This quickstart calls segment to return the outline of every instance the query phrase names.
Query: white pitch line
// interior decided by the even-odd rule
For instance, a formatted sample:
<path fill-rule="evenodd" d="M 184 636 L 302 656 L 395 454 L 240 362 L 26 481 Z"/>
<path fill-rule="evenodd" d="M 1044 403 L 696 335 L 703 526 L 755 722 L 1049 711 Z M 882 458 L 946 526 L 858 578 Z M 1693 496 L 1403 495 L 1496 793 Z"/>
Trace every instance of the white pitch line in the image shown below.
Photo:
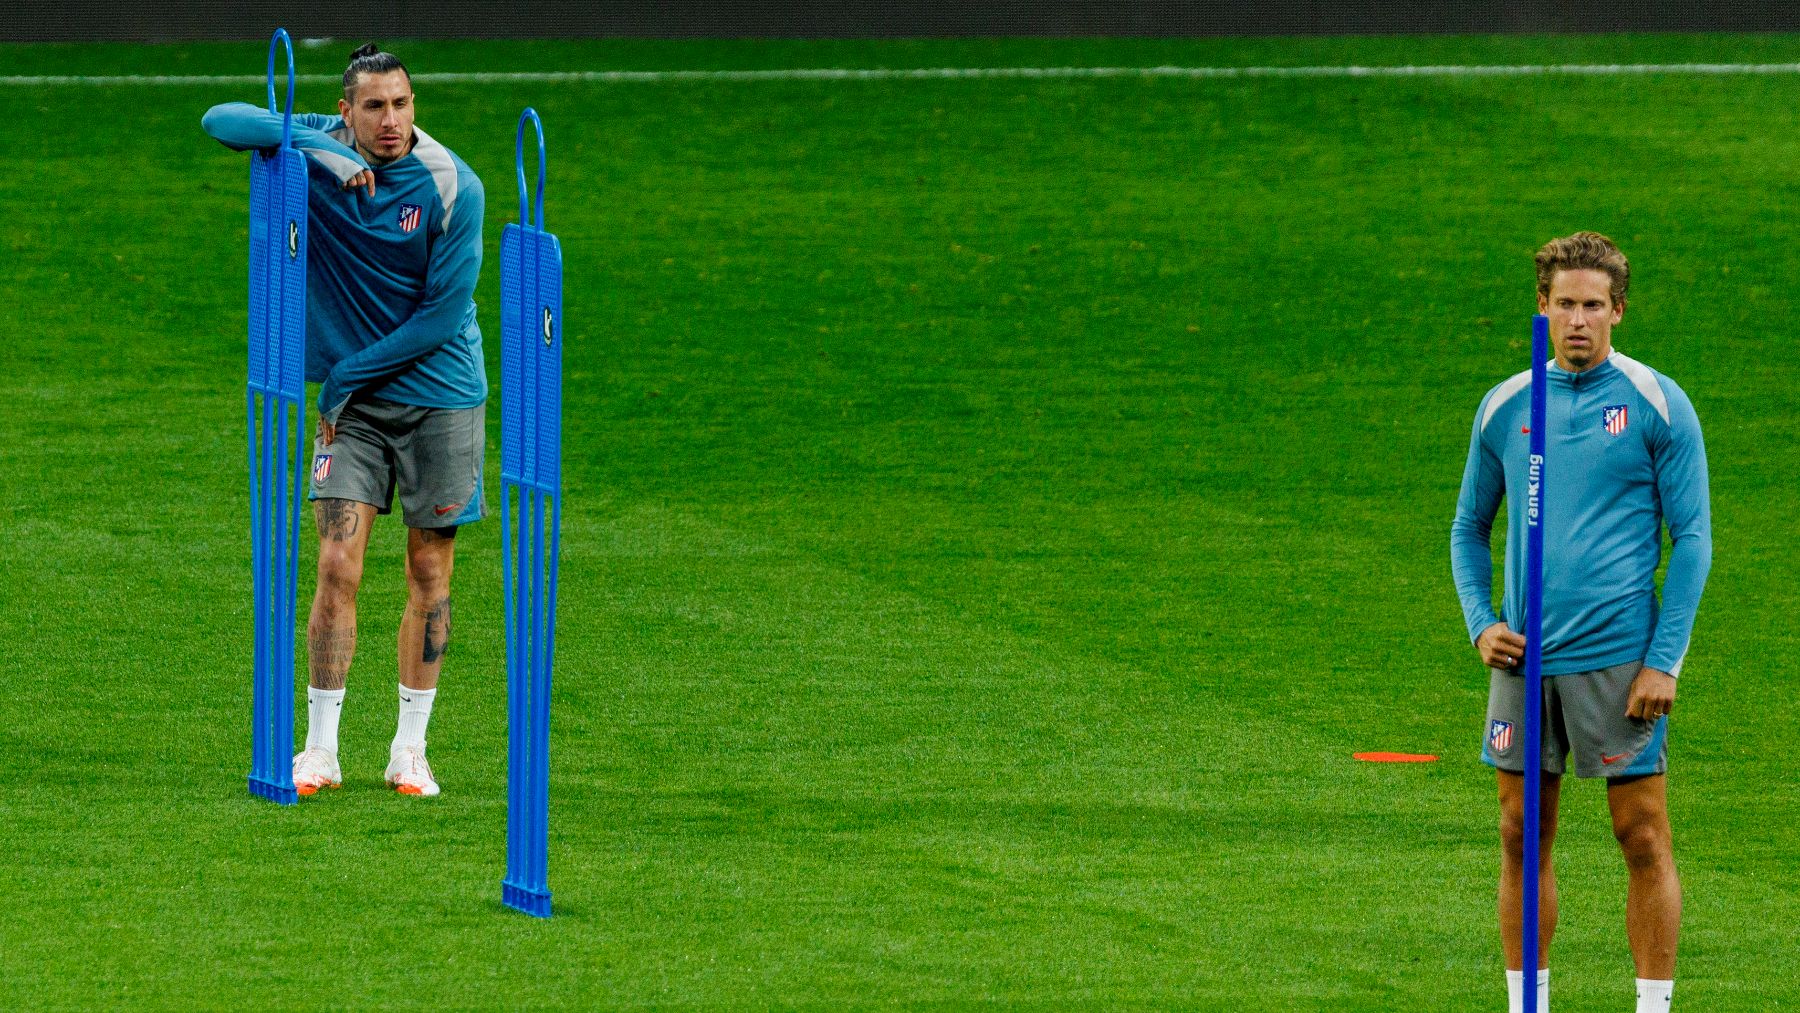
<path fill-rule="evenodd" d="M 424 72 L 413 76 L 426 82 L 656 83 L 660 82 L 755 81 L 1148 78 L 1224 79 L 1245 78 L 1361 78 L 1687 75 L 1800 75 L 1800 63 L 1674 63 L 1670 64 L 1571 64 L 1395 66 L 1007 67 L 973 68 L 805 68 L 762 70 L 566 71 L 532 72 Z M 31 76 L 0 76 L 0 85 L 45 86 L 82 85 L 101 86 L 223 85 L 264 84 L 267 78 L 256 75 L 39 75 Z M 306 74 L 296 77 L 301 83 L 325 83 L 339 81 L 338 75 Z"/>

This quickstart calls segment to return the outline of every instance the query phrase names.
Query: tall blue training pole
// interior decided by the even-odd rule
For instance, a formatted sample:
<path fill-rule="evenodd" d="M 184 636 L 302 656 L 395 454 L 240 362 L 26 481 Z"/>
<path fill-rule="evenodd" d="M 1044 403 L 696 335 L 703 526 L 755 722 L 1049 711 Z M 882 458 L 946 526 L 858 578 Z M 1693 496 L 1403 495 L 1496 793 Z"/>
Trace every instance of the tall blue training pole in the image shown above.
<path fill-rule="evenodd" d="M 267 71 L 268 107 L 276 113 L 276 47 L 287 47 L 287 91 L 281 145 L 251 155 L 249 259 L 249 324 L 247 406 L 255 632 L 254 636 L 252 765 L 247 784 L 251 793 L 284 805 L 298 801 L 293 781 L 295 637 L 299 532 L 308 455 L 303 420 L 308 183 L 303 156 L 290 144 L 295 78 L 292 44 L 285 30 L 276 29 L 269 46 Z"/>
<path fill-rule="evenodd" d="M 1526 515 L 1525 631 L 1527 642 L 1525 661 L 1524 746 L 1525 753 L 1524 830 L 1526 848 L 1522 889 L 1522 944 L 1525 1011 L 1535 1011 L 1539 954 L 1539 868 L 1542 759 L 1542 610 L 1544 507 L 1547 404 L 1548 319 L 1540 313 L 1533 318 L 1531 404 Z"/>
<path fill-rule="evenodd" d="M 562 264 L 558 238 L 544 230 L 545 144 L 542 124 L 534 110 L 527 107 L 519 119 L 515 146 L 521 222 L 504 226 L 501 245 L 502 475 L 502 568 L 504 589 L 509 713 L 508 852 L 503 904 L 539 918 L 551 915 L 551 895 L 547 883 L 548 738 L 560 530 L 561 395 L 562 391 Z M 536 127 L 538 162 L 535 215 L 530 214 L 525 167 L 526 122 Z"/>

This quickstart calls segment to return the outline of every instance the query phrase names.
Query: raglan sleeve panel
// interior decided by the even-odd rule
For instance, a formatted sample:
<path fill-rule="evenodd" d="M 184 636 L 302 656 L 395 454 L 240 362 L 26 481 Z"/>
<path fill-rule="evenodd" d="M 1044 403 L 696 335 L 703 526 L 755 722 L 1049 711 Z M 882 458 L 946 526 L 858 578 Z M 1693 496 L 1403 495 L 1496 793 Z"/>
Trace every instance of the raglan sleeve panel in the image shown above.
<path fill-rule="evenodd" d="M 1477 411 L 1454 518 L 1451 527 L 1450 551 L 1453 576 L 1471 642 L 1486 628 L 1501 621 L 1492 604 L 1492 581 L 1493 571 L 1491 537 L 1493 523 L 1504 495 L 1504 473 L 1500 457 L 1484 437 L 1485 423 L 1489 419 L 1488 403 L 1496 394 L 1491 391 Z"/>
<path fill-rule="evenodd" d="M 1689 397 L 1673 382 L 1659 376 L 1668 404 L 1669 416 L 1666 430 L 1657 432 L 1653 442 L 1655 477 L 1664 518 L 1672 543 L 1664 580 L 1660 613 L 1645 661 L 1647 667 L 1679 675 L 1690 643 L 1694 622 L 1712 561 L 1708 467 L 1700 424 Z"/>

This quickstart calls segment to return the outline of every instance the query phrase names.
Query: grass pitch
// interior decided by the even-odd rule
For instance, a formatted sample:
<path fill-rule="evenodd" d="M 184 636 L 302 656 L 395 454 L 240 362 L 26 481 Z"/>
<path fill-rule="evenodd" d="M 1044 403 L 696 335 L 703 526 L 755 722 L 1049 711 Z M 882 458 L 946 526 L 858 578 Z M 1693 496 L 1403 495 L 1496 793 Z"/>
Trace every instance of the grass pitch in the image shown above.
<path fill-rule="evenodd" d="M 547 223 L 564 241 L 567 276 L 567 494 L 553 741 L 551 875 L 557 916 L 541 923 L 501 909 L 505 755 L 497 521 L 461 536 L 455 634 L 430 735 L 443 798 L 402 800 L 378 784 L 392 725 L 402 531 L 377 524 L 344 723 L 345 789 L 285 810 L 247 796 L 250 619 L 243 424 L 245 169 L 198 127 L 208 104 L 260 96 L 258 86 L 0 86 L 8 134 L 0 152 L 0 405 L 0 1007 L 1150 1006 L 1229 1010 L 1500 1009 L 1492 774 L 1476 761 L 1486 682 L 1462 631 L 1445 548 L 1470 421 L 1482 392 L 1526 364 L 1532 250 L 1548 237 L 1592 227 L 1617 237 L 1637 268 L 1619 347 L 1677 378 L 1695 401 L 1709 442 L 1717 551 L 1672 734 L 1674 828 L 1687 897 L 1679 991 L 1685 1009 L 1759 1011 L 1800 1002 L 1792 725 L 1778 696 L 1795 638 L 1792 417 L 1798 76 L 1178 80 L 728 81 L 548 85 L 420 82 L 420 121 L 487 181 L 489 258 L 480 293 L 494 383 L 499 225 L 514 216 L 512 122 L 524 104 L 542 112 L 551 144 Z M 394 43 L 414 71 L 841 66 L 1795 62 L 1800 38 L 1716 37 L 701 44 Z M 1630 1003 L 1622 875 L 1596 784 L 1566 791 L 1555 984 L 1559 1010 L 1618 1010 Z M 262 44 L 174 47 L 0 46 L 0 74 L 257 74 Z M 1359 766 L 1362 748 L 1438 752 L 1432 766 Z M 339 73 L 347 43 L 299 51 L 302 72 Z M 327 109 L 332 88 L 305 85 L 301 105 Z"/>

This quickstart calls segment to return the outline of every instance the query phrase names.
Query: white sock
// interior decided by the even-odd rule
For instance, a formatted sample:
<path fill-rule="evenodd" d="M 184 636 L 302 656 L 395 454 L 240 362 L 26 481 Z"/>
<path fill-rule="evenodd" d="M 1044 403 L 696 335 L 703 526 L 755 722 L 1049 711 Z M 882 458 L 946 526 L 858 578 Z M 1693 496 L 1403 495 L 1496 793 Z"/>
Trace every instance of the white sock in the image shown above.
<path fill-rule="evenodd" d="M 1637 992 L 1637 1013 L 1665 1013 L 1671 1008 L 1673 984 L 1672 980 L 1639 979 L 1635 979 Z"/>
<path fill-rule="evenodd" d="M 346 690 L 323 690 L 308 686 L 309 717 L 306 744 L 307 749 L 319 748 L 335 754 L 338 750 L 338 733 L 341 708 Z"/>
<path fill-rule="evenodd" d="M 1523 971 L 1506 970 L 1509 998 L 1509 1013 L 1522 1013 L 1524 986 Z M 1544 968 L 1537 971 L 1537 1013 L 1549 1013 L 1549 968 Z"/>
<path fill-rule="evenodd" d="M 398 689 L 399 709 L 397 733 L 391 746 L 391 752 L 396 752 L 405 747 L 412 746 L 423 749 L 426 743 L 425 735 L 437 689 L 422 690 L 409 688 L 401 684 Z"/>

